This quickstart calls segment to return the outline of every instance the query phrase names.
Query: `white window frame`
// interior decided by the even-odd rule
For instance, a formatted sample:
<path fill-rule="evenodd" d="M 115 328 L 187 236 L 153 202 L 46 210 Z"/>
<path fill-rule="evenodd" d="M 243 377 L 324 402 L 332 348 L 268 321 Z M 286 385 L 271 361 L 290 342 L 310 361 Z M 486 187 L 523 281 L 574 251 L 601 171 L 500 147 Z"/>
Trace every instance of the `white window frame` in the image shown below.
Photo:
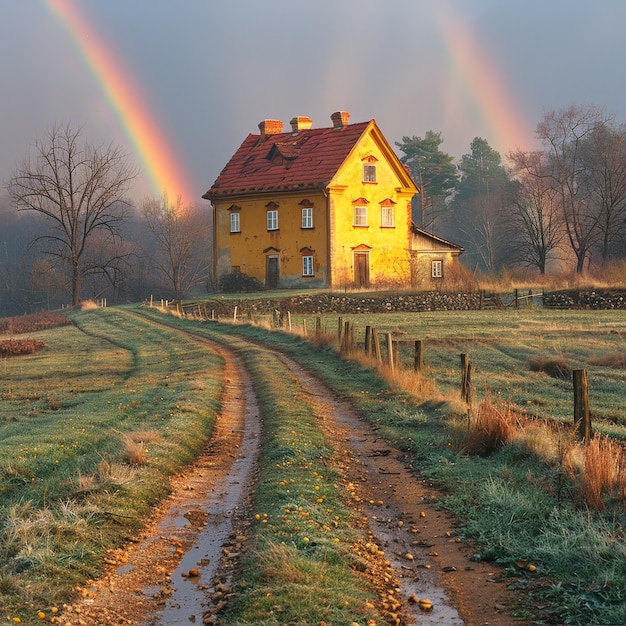
<path fill-rule="evenodd" d="M 443 278 L 443 260 L 431 260 L 431 274 L 432 278 Z"/>
<path fill-rule="evenodd" d="M 381 206 L 381 227 L 390 228 L 395 227 L 395 206 Z"/>
<path fill-rule="evenodd" d="M 278 230 L 278 210 L 273 209 L 267 211 L 267 230 L 269 231 Z"/>
<path fill-rule="evenodd" d="M 301 227 L 304 229 L 309 229 L 313 228 L 313 207 L 302 207 L 302 223 Z"/>
<path fill-rule="evenodd" d="M 234 213 L 230 213 L 230 233 L 240 233 L 240 213 L 236 212 L 232 212 Z"/>
<path fill-rule="evenodd" d="M 363 175 L 362 179 L 364 183 L 377 183 L 377 178 L 376 163 L 363 163 Z"/>
<path fill-rule="evenodd" d="M 313 255 L 302 255 L 302 276 L 314 276 Z"/>
<path fill-rule="evenodd" d="M 354 227 L 367 227 L 368 225 L 367 206 L 358 205 L 354 207 Z"/>

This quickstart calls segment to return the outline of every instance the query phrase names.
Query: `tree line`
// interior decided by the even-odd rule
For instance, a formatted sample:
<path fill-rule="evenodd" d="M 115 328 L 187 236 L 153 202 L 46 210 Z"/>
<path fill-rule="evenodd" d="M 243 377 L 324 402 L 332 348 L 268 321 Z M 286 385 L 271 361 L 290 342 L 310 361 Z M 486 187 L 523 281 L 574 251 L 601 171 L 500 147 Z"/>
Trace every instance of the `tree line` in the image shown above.
<path fill-rule="evenodd" d="M 83 299 L 105 299 L 111 303 L 142 300 L 151 296 L 181 298 L 218 289 L 213 273 L 211 213 L 205 204 L 184 205 L 180 198 L 146 197 L 134 207 L 127 196 L 138 173 L 127 154 L 114 145 L 94 146 L 84 139 L 84 128 L 58 124 L 35 142 L 29 156 L 17 167 L 0 202 L 0 315 L 10 315 L 77 304 Z M 479 136 L 470 143 L 470 151 L 457 161 L 441 150 L 442 133 L 428 130 L 423 137 L 405 136 L 397 145 L 421 192 L 414 198 L 413 219 L 418 226 L 461 245 L 465 251 L 460 260 L 472 271 L 490 274 L 506 269 L 524 268 L 542 276 L 553 271 L 584 271 L 626 258 L 626 126 L 597 106 L 573 106 L 546 113 L 535 131 L 542 147 L 535 151 L 511 150 L 504 158 Z"/>
<path fill-rule="evenodd" d="M 138 172 L 128 155 L 114 145 L 93 146 L 84 139 L 83 127 L 67 125 L 53 127 L 43 138 L 35 141 L 31 154 L 15 171 L 7 186 L 8 195 L 0 199 L 0 315 L 14 315 L 44 308 L 55 309 L 67 305 L 75 306 L 83 299 L 106 300 L 110 303 L 142 300 L 154 292 L 162 298 L 181 298 L 192 293 L 213 291 L 211 223 L 208 208 L 199 204 L 185 205 L 180 198 L 144 197 L 137 208 L 127 198 Z"/>
<path fill-rule="evenodd" d="M 456 164 L 451 156 L 441 151 L 442 138 L 440 133 L 428 131 L 423 138 L 406 136 L 396 144 L 403 154 L 401 160 L 409 167 L 422 192 L 413 206 L 414 218 L 417 224 L 464 247 L 463 261 L 471 269 L 490 274 L 506 268 L 524 267 L 542 275 L 552 271 L 574 271 L 579 274 L 592 267 L 601 268 L 610 262 L 626 259 L 626 126 L 598 107 L 573 105 L 564 109 L 546 113 L 535 131 L 542 148 L 534 151 L 510 150 L 505 159 L 482 138 L 472 140 L 469 154 L 464 154 Z"/>

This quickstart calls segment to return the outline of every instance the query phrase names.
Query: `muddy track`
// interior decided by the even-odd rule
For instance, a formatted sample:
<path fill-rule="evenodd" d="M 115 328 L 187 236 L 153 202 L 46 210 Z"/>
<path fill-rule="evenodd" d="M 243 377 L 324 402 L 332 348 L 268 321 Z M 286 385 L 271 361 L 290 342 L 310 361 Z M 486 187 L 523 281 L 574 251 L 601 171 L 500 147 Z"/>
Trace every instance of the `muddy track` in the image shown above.
<path fill-rule="evenodd" d="M 218 352 L 225 361 L 222 410 L 217 418 L 214 434 L 200 458 L 172 483 L 172 496 L 158 508 L 142 536 L 124 549 L 108 554 L 106 575 L 80 589 L 80 598 L 65 610 L 59 623 L 102 624 L 141 624 L 148 626 L 200 623 L 219 623 L 219 613 L 228 601 L 246 545 L 250 499 L 259 444 L 260 419 L 257 401 L 243 364 L 232 350 L 192 335 Z M 455 522 L 435 507 L 436 491 L 417 478 L 409 460 L 379 437 L 373 428 L 358 418 L 350 404 L 336 395 L 287 356 L 279 355 L 302 387 L 335 451 L 334 460 L 350 490 L 352 501 L 381 556 L 380 580 L 373 581 L 389 614 L 402 615 L 402 623 L 426 625 L 478 625 L 505 626 L 522 623 L 512 619 L 508 610 L 515 598 L 490 565 L 470 561 L 474 550 L 455 535 Z M 416 599 L 427 598 L 434 604 L 431 611 L 423 611 Z"/>

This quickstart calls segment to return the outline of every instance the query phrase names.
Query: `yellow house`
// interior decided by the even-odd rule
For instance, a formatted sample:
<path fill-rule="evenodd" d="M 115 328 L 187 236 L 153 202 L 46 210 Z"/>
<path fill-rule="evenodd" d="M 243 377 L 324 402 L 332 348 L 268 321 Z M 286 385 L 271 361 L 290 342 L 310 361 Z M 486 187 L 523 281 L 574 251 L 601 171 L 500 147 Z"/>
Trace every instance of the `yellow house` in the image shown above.
<path fill-rule="evenodd" d="M 249 134 L 203 197 L 211 201 L 214 213 L 214 262 L 216 277 L 240 271 L 257 278 L 268 288 L 291 287 L 363 288 L 409 286 L 414 282 L 416 233 L 411 218 L 411 198 L 418 192 L 417 187 L 374 121 L 350 124 L 348 112 L 336 112 L 331 115 L 332 127 L 312 128 L 312 120 L 304 115 L 292 118 L 290 132 L 283 132 L 283 123 L 277 120 L 265 120 L 259 124 L 260 134 Z"/>

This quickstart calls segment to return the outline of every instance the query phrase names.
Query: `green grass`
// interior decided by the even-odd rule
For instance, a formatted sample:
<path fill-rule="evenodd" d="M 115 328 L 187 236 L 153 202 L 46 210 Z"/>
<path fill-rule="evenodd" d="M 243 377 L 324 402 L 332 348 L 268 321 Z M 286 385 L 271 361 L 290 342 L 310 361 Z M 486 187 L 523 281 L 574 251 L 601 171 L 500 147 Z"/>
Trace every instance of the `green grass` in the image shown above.
<path fill-rule="evenodd" d="M 272 353 L 257 347 L 247 347 L 242 352 L 261 404 L 264 429 L 259 479 L 255 489 L 255 529 L 254 548 L 247 558 L 239 591 L 227 609 L 226 622 L 230 624 L 286 624 L 350 623 L 368 618 L 380 618 L 373 609 L 366 607 L 365 600 L 376 601 L 367 581 L 353 570 L 352 544 L 359 540 L 365 542 L 363 531 L 358 531 L 354 513 L 346 504 L 347 495 L 341 483 L 341 477 L 333 467 L 332 449 L 326 441 L 315 412 L 298 382 Z"/>
<path fill-rule="evenodd" d="M 333 463 L 333 454 L 299 385 L 266 348 L 285 351 L 348 400 L 390 440 L 410 455 L 417 475 L 443 488 L 437 503 L 460 517 L 462 535 L 476 542 L 476 558 L 496 561 L 506 568 L 511 584 L 527 591 L 528 605 L 519 610 L 539 623 L 598 624 L 626 623 L 626 573 L 625 512 L 619 502 L 607 502 L 606 511 L 589 511 L 576 496 L 576 485 L 556 462 L 543 459 L 516 442 L 483 459 L 458 452 L 463 415 L 457 414 L 460 374 L 458 353 L 468 352 L 476 369 L 472 377 L 480 396 L 488 386 L 492 396 L 513 399 L 533 413 L 570 420 L 571 384 L 526 368 L 533 358 L 563 357 L 571 367 L 588 366 L 593 417 L 602 428 L 622 429 L 623 409 L 614 394 L 622 388 L 625 372 L 601 357 L 622 351 L 626 314 L 619 312 L 476 312 L 345 317 L 364 329 L 366 323 L 411 339 L 425 338 L 427 371 L 442 392 L 435 398 L 414 396 L 385 381 L 372 367 L 339 357 L 333 347 L 319 347 L 300 337 L 250 326 L 204 323 L 163 316 L 153 310 L 131 309 L 134 313 L 232 345 L 244 358 L 262 402 L 265 425 L 261 472 L 254 505 L 254 549 L 248 555 L 243 582 L 226 613 L 230 623 L 305 623 L 308 618 L 342 623 L 368 615 L 371 589 L 349 569 L 360 533 Z M 219 394 L 220 360 L 192 339 L 140 320 L 123 309 L 74 314 L 78 327 L 44 332 L 46 351 L 2 363 L 7 375 L 0 390 L 0 521 L 3 531 L 0 547 L 0 605 L 8 611 L 28 604 L 32 610 L 63 601 L 73 584 L 95 574 L 105 546 L 129 535 L 164 488 L 154 479 L 192 458 L 209 430 Z M 131 464 L 125 438 L 131 431 L 147 439 L 147 458 L 138 465 Z M 516 561 L 533 562 L 537 572 L 518 569 Z M 336 316 L 323 321 L 334 334 L 337 327 Z"/>
<path fill-rule="evenodd" d="M 8 359 L 1 364 L 3 371 L 0 394 L 0 606 L 29 624 L 38 609 L 59 606 L 68 599 L 74 585 L 98 574 L 105 549 L 121 544 L 143 524 L 152 504 L 166 495 L 168 483 L 162 478 L 194 459 L 210 434 L 220 394 L 221 359 L 198 344 L 162 328 L 148 325 L 117 309 L 70 314 L 77 325 L 37 332 L 48 348 L 37 354 Z"/>
<path fill-rule="evenodd" d="M 343 315 L 342 320 L 354 323 L 357 345 L 363 347 L 366 324 L 376 328 L 381 336 L 391 332 L 396 340 L 423 340 L 426 375 L 435 381 L 443 394 L 457 394 L 460 387 L 460 353 L 468 354 L 473 367 L 472 377 L 476 399 L 483 398 L 487 390 L 493 395 L 514 403 L 529 414 L 567 422 L 573 418 L 573 392 L 571 380 L 559 380 L 541 372 L 529 371 L 533 360 L 560 359 L 571 369 L 587 369 L 593 420 L 600 431 L 626 438 L 626 408 L 622 402 L 626 371 L 618 357 L 625 353 L 626 327 L 626 311 L 556 311 L 541 309 L 499 311 L 449 311 L 421 313 Z M 305 318 L 309 334 L 315 327 L 315 316 L 293 315 L 292 328 L 300 330 Z M 321 315 L 322 325 L 329 333 L 337 333 L 337 315 Z M 408 345 L 400 350 L 405 364 L 409 366 L 413 358 L 412 347 Z M 601 365 L 604 356 L 608 364 Z"/>
<path fill-rule="evenodd" d="M 607 501 L 604 512 L 587 509 L 577 494 L 577 485 L 553 459 L 544 460 L 525 445 L 514 443 L 485 458 L 469 456 L 457 451 L 464 418 L 453 410 L 457 403 L 415 397 L 391 388 L 373 369 L 339 357 L 333 348 L 319 348 L 301 338 L 281 332 L 269 332 L 247 324 L 229 325 L 192 323 L 179 320 L 170 322 L 205 332 L 244 337 L 288 353 L 332 387 L 339 394 L 350 399 L 364 417 L 376 423 L 381 434 L 412 455 L 416 473 L 442 488 L 439 504 L 459 517 L 462 536 L 477 543 L 475 558 L 500 563 L 511 578 L 510 584 L 525 590 L 528 604 L 519 608 L 520 616 L 532 617 L 538 623 L 596 624 L 603 625 L 626 623 L 626 569 L 625 512 L 619 501 Z M 472 345 L 473 363 L 479 362 L 477 377 L 488 367 L 507 365 L 495 390 L 510 398 L 518 381 L 523 381 L 531 375 L 520 368 L 529 359 L 540 354 L 563 354 L 575 366 L 586 362 L 592 354 L 615 350 L 626 324 L 625 313 L 543 312 L 538 314 L 504 316 L 505 324 L 498 325 L 500 314 L 428 315 L 424 327 L 441 346 L 451 345 L 450 354 L 457 362 L 459 349 Z M 570 384 L 537 374 L 527 388 L 543 400 L 538 406 L 549 416 L 552 408 L 566 401 Z M 375 317 L 378 328 L 400 331 L 401 318 L 392 315 Z M 453 366 L 430 367 L 440 386 L 442 373 Z M 515 562 L 530 562 L 537 568 L 534 573 L 518 567 Z M 529 326 L 534 328 L 533 342 L 543 335 L 544 340 L 529 348 Z M 325 321 L 331 332 L 336 332 L 336 316 Z M 450 383 L 449 393 L 457 398 L 458 383 Z M 416 327 L 407 325 L 406 335 L 415 337 Z M 608 395 L 601 400 L 608 406 L 613 399 Z M 610 372 L 617 381 L 624 373 Z M 517 362 L 520 372 L 509 366 Z M 523 346 L 515 346 L 516 336 Z M 372 316 L 360 320 L 373 322 Z"/>

